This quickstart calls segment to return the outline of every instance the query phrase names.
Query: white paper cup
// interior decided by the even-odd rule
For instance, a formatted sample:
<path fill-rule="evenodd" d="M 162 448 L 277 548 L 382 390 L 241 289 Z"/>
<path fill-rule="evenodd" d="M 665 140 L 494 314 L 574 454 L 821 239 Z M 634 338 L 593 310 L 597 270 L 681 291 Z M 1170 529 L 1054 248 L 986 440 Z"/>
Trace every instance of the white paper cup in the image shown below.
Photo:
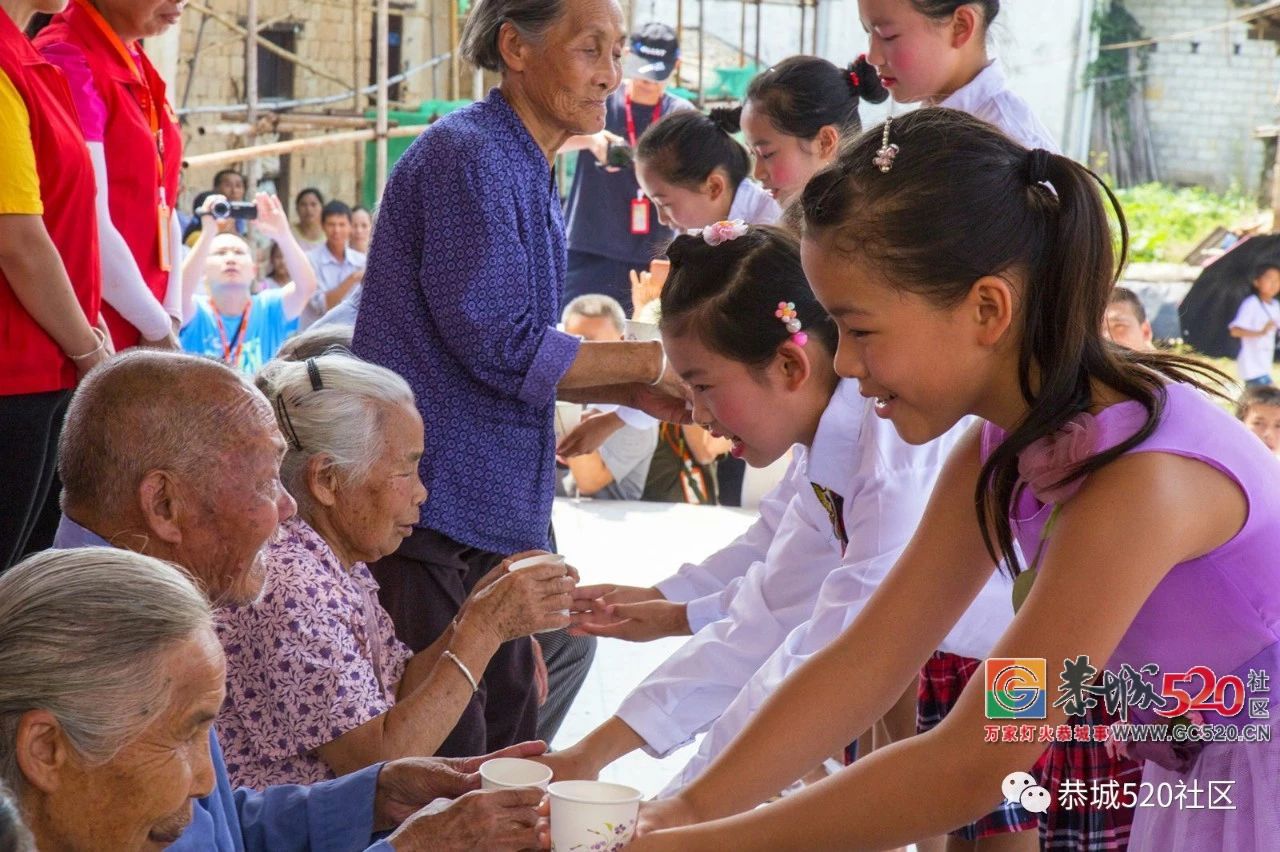
<path fill-rule="evenodd" d="M 535 761 L 516 758 L 494 758 L 483 763 L 479 769 L 482 789 L 489 790 L 517 788 L 538 788 L 546 791 L 554 773 L 551 768 Z"/>
<path fill-rule="evenodd" d="M 544 565 L 551 565 L 564 566 L 566 561 L 564 556 L 557 554 L 542 554 L 519 560 L 508 567 L 509 573 Z M 559 628 L 551 628 L 546 630 L 536 631 L 540 633 L 556 632 Z M 560 610 L 560 614 L 567 617 L 571 614 L 568 609 Z"/>
<path fill-rule="evenodd" d="M 624 321 L 623 339 L 627 341 L 656 341 L 662 338 L 657 324 L 629 319 Z"/>
<path fill-rule="evenodd" d="M 551 844 L 552 852 L 580 852 L 585 849 L 600 852 L 617 852 L 633 838 L 642 796 L 640 790 L 624 785 L 595 781 L 563 781 L 552 783 L 549 788 Z"/>
<path fill-rule="evenodd" d="M 555 411 L 555 434 L 558 441 L 578 426 L 582 419 L 583 405 L 576 403 L 572 403 L 557 401 Z"/>

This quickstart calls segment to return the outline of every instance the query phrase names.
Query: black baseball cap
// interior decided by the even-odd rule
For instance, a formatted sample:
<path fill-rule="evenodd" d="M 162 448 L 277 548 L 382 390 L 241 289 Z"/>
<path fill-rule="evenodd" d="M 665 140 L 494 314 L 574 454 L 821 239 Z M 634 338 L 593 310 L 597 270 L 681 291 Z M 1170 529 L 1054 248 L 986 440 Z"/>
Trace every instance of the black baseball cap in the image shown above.
<path fill-rule="evenodd" d="M 639 77 L 659 82 L 667 80 L 671 75 L 679 58 L 679 47 L 677 35 L 674 29 L 666 24 L 651 22 L 642 26 L 631 36 L 630 51 L 623 62 L 623 72 L 625 77 Z"/>

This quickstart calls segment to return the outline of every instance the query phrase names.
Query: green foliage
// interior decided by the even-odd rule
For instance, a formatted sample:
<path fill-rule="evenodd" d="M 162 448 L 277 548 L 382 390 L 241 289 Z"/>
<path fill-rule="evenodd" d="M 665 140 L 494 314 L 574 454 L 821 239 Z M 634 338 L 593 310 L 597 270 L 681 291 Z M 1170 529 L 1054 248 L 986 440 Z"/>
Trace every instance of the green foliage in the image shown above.
<path fill-rule="evenodd" d="M 1134 71 L 1130 64 L 1131 49 L 1121 50 L 1102 50 L 1086 69 L 1086 81 L 1097 85 L 1097 96 L 1103 110 L 1116 119 L 1128 130 L 1127 104 L 1132 92 L 1140 83 L 1140 78 L 1132 76 Z M 1118 44 L 1143 39 L 1145 34 L 1136 20 L 1119 0 L 1113 0 L 1095 9 L 1091 23 L 1092 28 L 1098 35 L 1100 45 Z M 1137 71 L 1146 70 L 1148 50 L 1140 47 L 1137 54 Z"/>
<path fill-rule="evenodd" d="M 1179 262 L 1217 227 L 1231 228 L 1259 211 L 1254 200 L 1234 189 L 1220 196 L 1201 187 L 1174 188 L 1158 183 L 1149 183 L 1129 188 L 1114 190 L 1121 203 L 1130 231 L 1130 260 L 1136 262 Z"/>

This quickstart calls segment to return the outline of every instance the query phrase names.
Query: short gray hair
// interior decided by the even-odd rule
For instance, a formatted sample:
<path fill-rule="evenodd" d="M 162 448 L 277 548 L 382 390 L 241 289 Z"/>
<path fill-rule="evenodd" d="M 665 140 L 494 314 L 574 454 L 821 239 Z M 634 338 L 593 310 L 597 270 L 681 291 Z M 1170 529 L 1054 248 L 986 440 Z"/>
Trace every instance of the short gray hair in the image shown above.
<path fill-rule="evenodd" d="M 0 576 L 0 779 L 21 794 L 25 784 L 16 759 L 16 737 L 22 715 L 37 708 L 53 714 L 76 752 L 91 765 L 105 763 L 142 732 L 167 705 L 171 689 L 162 664 L 164 655 L 199 631 L 213 629 L 209 603 L 184 572 L 172 564 L 129 551 L 104 547 L 46 551 L 31 557 Z"/>
<path fill-rule="evenodd" d="M 625 312 L 621 304 L 615 299 L 607 295 L 595 294 L 588 294 L 574 298 L 562 311 L 562 322 L 567 324 L 572 316 L 581 316 L 585 318 L 606 318 L 610 320 L 618 332 L 623 332 L 626 318 Z"/>
<path fill-rule="evenodd" d="M 138 485 L 149 471 L 161 469 L 172 471 L 189 482 L 200 482 L 218 468 L 223 457 L 240 449 L 252 426 L 272 423 L 267 405 L 242 376 L 219 362 L 187 354 L 135 348 L 115 357 L 92 371 L 80 384 L 68 408 L 60 440 L 58 468 L 64 488 L 63 507 L 83 507 L 102 512 L 126 512 L 136 505 Z"/>
<path fill-rule="evenodd" d="M 255 381 L 275 408 L 278 425 L 289 446 L 281 466 L 281 481 L 303 509 L 309 508 L 312 502 L 306 479 L 309 460 L 316 455 L 326 455 L 345 482 L 359 482 L 373 466 L 385 446 L 382 437 L 388 406 L 403 405 L 415 407 L 415 398 L 408 384 L 396 373 L 348 354 L 332 353 L 299 362 L 272 360 L 259 373 Z M 321 388 L 315 389 L 311 378 L 312 364 Z"/>
<path fill-rule="evenodd" d="M 499 35 L 503 24 L 510 23 L 525 38 L 536 43 L 562 15 L 566 4 L 565 0 L 478 0 L 472 6 L 462 31 L 459 44 L 459 53 L 463 59 L 482 69 L 498 72 L 506 71 L 499 47 Z"/>
<path fill-rule="evenodd" d="M 286 340 L 277 351 L 275 359 L 287 361 L 304 361 L 308 358 L 315 357 L 335 351 L 351 353 L 354 329 L 351 325 L 333 323 L 316 327 L 314 326 Z"/>

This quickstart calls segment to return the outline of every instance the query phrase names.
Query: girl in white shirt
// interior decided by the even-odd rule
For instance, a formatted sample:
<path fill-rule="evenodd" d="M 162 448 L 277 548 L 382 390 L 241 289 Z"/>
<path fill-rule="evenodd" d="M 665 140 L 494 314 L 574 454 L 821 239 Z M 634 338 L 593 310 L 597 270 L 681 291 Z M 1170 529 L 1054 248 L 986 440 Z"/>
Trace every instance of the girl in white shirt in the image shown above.
<path fill-rule="evenodd" d="M 954 0 L 858 0 L 860 19 L 869 37 L 868 61 L 873 64 L 896 103 L 948 107 L 969 113 L 994 125 L 1025 146 L 1059 152 L 1052 136 L 1021 97 L 1009 90 L 999 61 L 988 56 L 987 31 L 1000 11 L 1000 0 L 965 2 Z"/>
<path fill-rule="evenodd" d="M 634 621 L 651 636 L 696 631 L 696 635 L 625 700 L 616 714 L 578 744 L 549 758 L 560 778 L 594 776 L 608 763 L 637 748 L 663 756 L 709 728 L 707 743 L 727 745 L 762 699 L 806 657 L 836 637 L 869 598 L 915 528 L 947 454 L 962 429 L 923 446 L 907 445 L 861 393 L 857 381 L 838 380 L 831 365 L 836 339 L 801 270 L 796 240 L 781 230 L 724 224 L 678 239 L 671 245 L 672 272 L 662 296 L 662 334 L 671 363 L 694 389 L 693 418 L 732 440 L 735 454 L 754 466 L 767 466 L 791 448 L 795 459 L 783 482 L 764 503 L 760 521 L 724 551 L 649 590 L 623 589 L 621 599 L 646 601 L 619 605 L 591 598 L 617 587 L 584 587 L 575 592 L 580 630 L 613 636 L 620 621 Z M 947 637 L 947 646 L 984 656 L 1011 615 L 1008 582 L 996 578 L 969 618 Z M 715 755 L 701 753 L 680 779 L 686 780 Z"/>
<path fill-rule="evenodd" d="M 730 135 L 738 131 L 736 110 L 715 108 L 707 115 L 692 109 L 669 114 L 648 128 L 639 140 L 636 151 L 636 175 L 640 187 L 653 202 L 661 224 L 679 231 L 701 228 L 722 220 L 741 220 L 749 224 L 773 224 L 782 214 L 777 202 L 749 177 L 751 163 L 749 153 Z"/>
<path fill-rule="evenodd" d="M 809 178 L 834 160 L 842 140 L 861 133 L 860 102 L 882 103 L 889 94 L 864 56 L 842 69 L 822 58 L 811 56 L 793 56 L 757 75 L 749 85 L 740 115 L 740 127 L 755 158 L 754 176 L 784 209 L 799 196 Z"/>

